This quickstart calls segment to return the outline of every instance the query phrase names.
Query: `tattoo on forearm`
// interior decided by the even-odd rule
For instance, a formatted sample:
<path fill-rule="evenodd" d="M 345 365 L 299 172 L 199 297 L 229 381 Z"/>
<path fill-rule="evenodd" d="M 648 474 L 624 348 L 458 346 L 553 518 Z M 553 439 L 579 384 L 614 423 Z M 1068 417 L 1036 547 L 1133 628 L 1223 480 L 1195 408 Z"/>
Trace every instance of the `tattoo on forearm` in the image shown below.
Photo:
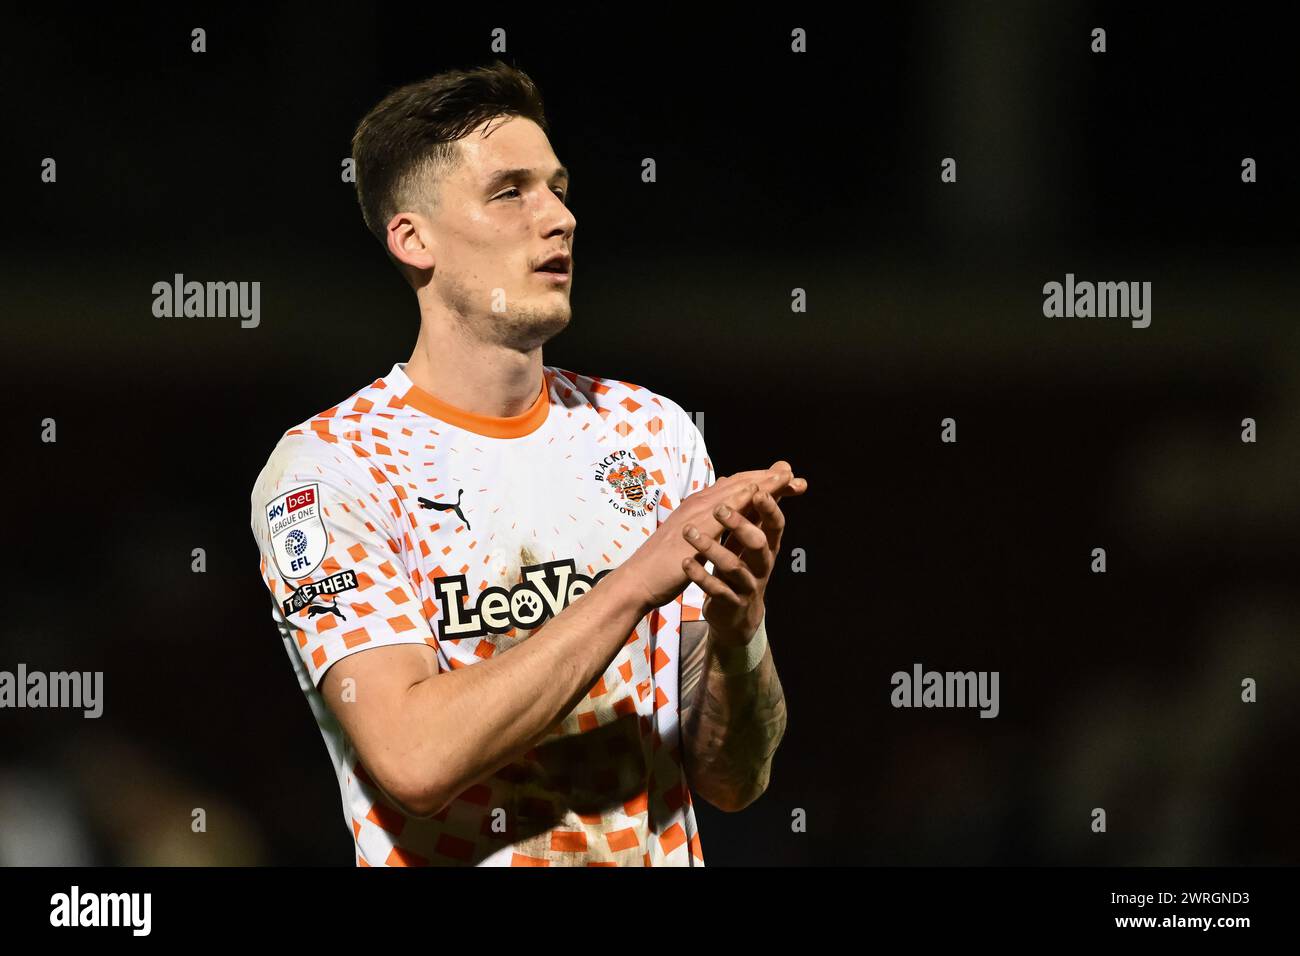
<path fill-rule="evenodd" d="M 723 675 L 699 628 L 688 643 L 684 633 L 680 676 L 681 684 L 683 748 L 693 786 L 712 801 L 719 797 L 729 803 L 745 803 L 767 788 L 773 754 L 784 733 L 786 722 L 786 702 L 769 647 L 758 667 L 747 675 Z"/>

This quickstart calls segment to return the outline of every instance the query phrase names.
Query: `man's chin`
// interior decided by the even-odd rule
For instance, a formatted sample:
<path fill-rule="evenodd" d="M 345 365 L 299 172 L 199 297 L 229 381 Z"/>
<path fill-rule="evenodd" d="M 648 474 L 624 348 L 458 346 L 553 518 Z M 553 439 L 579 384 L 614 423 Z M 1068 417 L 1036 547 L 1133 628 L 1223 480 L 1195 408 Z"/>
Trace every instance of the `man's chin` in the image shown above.
<path fill-rule="evenodd" d="M 532 311 L 516 316 L 512 323 L 511 334 L 518 348 L 534 348 L 542 345 L 565 329 L 571 320 L 572 311 L 566 300 L 563 309 L 554 308 Z"/>

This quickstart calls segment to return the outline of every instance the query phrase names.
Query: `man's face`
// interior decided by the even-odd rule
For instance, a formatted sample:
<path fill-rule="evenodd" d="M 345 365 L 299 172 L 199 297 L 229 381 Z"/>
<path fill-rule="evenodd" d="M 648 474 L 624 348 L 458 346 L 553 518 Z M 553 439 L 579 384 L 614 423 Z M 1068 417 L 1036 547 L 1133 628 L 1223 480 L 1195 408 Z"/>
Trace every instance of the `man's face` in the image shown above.
<path fill-rule="evenodd" d="M 565 204 L 569 181 L 541 128 L 531 120 L 519 117 L 499 117 L 484 124 L 458 142 L 462 161 L 439 177 L 437 200 L 431 212 L 434 266 L 431 287 L 479 339 L 523 349 L 538 347 L 563 329 L 571 319 L 572 253 L 576 220 Z M 569 256 L 567 262 L 549 264 L 563 272 L 542 271 L 543 263 L 558 252 Z"/>

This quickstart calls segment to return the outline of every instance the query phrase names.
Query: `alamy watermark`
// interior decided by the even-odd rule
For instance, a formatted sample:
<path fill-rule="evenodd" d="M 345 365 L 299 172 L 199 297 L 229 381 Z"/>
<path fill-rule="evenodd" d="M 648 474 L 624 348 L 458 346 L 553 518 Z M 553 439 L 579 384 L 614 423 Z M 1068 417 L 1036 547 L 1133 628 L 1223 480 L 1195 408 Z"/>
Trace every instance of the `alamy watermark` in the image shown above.
<path fill-rule="evenodd" d="M 83 709 L 85 718 L 99 718 L 103 711 L 102 687 L 104 672 L 53 672 L 29 671 L 24 663 L 18 663 L 16 672 L 0 670 L 0 708 L 62 708 Z"/>
<path fill-rule="evenodd" d="M 891 694 L 891 705 L 896 708 L 926 707 L 961 708 L 979 706 L 981 718 L 995 718 L 999 712 L 999 671 L 979 671 L 953 672 L 924 671 L 921 663 L 915 663 L 911 672 L 897 671 L 891 677 L 891 684 L 895 687 Z"/>
<path fill-rule="evenodd" d="M 1042 309 L 1044 317 L 1108 317 L 1129 318 L 1133 328 L 1147 328 L 1151 322 L 1151 281 L 1115 282 L 1076 281 L 1073 273 L 1067 273 L 1064 284 L 1051 280 L 1043 286 L 1044 303 Z"/>
<path fill-rule="evenodd" d="M 153 284 L 152 291 L 154 295 L 153 314 L 157 317 L 240 317 L 242 328 L 256 328 L 260 322 L 260 281 L 185 282 L 183 274 L 177 273 L 171 283 L 160 281 Z"/>

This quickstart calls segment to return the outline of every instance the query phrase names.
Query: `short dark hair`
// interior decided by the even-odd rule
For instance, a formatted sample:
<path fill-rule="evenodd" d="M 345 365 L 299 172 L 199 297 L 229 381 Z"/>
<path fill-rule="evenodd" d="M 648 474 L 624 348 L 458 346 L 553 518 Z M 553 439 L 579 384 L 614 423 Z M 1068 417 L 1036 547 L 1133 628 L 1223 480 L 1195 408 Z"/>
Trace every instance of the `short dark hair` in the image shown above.
<path fill-rule="evenodd" d="M 456 142 L 486 121 L 501 116 L 527 117 L 547 132 L 542 96 L 532 79 L 523 71 L 498 59 L 491 65 L 447 71 L 391 91 L 361 119 L 351 142 L 356 191 L 365 225 L 387 251 L 386 225 L 401 209 L 430 209 L 435 202 L 437 177 L 460 161 Z"/>

